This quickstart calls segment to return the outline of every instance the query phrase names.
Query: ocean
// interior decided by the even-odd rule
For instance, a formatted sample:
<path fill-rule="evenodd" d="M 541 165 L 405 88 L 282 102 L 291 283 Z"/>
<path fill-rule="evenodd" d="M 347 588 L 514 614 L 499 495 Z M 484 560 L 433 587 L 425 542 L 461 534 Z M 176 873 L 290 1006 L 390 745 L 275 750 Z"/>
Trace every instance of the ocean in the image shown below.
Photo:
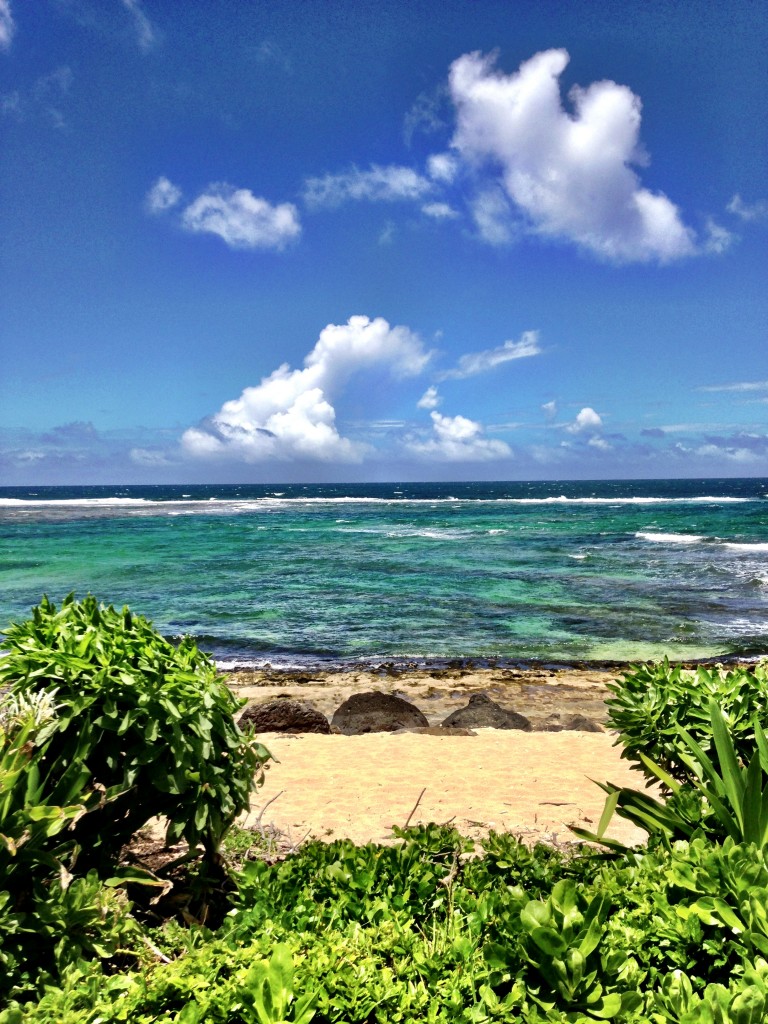
<path fill-rule="evenodd" d="M 71 591 L 144 614 L 169 638 L 189 634 L 225 668 L 266 665 L 289 668 L 336 665 L 451 661 L 560 663 L 755 656 L 768 653 L 768 480 L 762 479 L 258 486 L 161 486 L 0 488 L 0 627 L 26 617 L 45 592 L 56 604 Z"/>

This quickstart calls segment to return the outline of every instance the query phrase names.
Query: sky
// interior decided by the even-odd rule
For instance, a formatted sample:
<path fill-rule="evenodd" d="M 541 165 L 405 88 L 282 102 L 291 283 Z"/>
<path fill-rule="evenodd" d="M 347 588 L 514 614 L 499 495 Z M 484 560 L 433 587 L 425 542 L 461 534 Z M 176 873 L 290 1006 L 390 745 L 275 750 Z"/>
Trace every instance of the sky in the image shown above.
<path fill-rule="evenodd" d="M 541 0 L 269 0 L 0 0 L 0 485 L 563 479 L 768 476 L 768 164 L 768 20 L 759 0 Z"/>

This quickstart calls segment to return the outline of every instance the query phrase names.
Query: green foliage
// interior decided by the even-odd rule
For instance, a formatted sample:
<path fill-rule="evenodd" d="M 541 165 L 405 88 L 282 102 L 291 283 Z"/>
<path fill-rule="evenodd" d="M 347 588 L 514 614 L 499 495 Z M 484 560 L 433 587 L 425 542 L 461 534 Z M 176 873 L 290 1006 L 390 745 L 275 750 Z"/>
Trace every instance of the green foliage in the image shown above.
<path fill-rule="evenodd" d="M 688 670 L 672 665 L 665 659 L 662 663 L 633 666 L 609 687 L 613 695 L 607 702 L 609 713 L 609 726 L 618 731 L 623 756 L 640 764 L 642 754 L 680 782 L 693 781 L 689 768 L 678 755 L 686 752 L 687 744 L 681 737 L 681 729 L 686 730 L 710 757 L 714 754 L 714 740 L 711 728 L 710 706 L 714 701 L 724 714 L 738 759 L 748 763 L 755 743 L 754 721 L 768 725 L 768 660 L 748 669 L 741 667 L 726 670 L 721 666 Z"/>
<path fill-rule="evenodd" d="M 127 918 L 121 890 L 109 891 L 93 873 L 65 884 L 48 876 L 34 913 L 37 927 L 54 949 L 61 983 L 48 985 L 36 1005 L 11 1005 L 0 1016 L 0 1024 L 102 1024 L 123 1021 L 139 1024 L 473 1024 L 591 1024 L 604 1019 L 623 1024 L 754 1024 L 768 1017 L 768 747 L 759 719 L 734 721 L 698 694 L 690 730 L 682 716 L 658 742 L 665 752 L 658 763 L 637 747 L 633 756 L 661 786 L 665 801 L 605 784 L 609 796 L 600 831 L 615 810 L 650 829 L 657 837 L 643 850 L 559 850 L 540 845 L 530 849 L 511 836 L 490 833 L 479 851 L 449 827 L 433 825 L 397 830 L 393 846 L 310 842 L 282 861 L 248 859 L 250 836 L 237 830 L 224 847 L 245 860 L 237 874 L 233 908 L 215 933 L 172 926 L 141 936 L 156 957 L 118 975 L 106 970 L 136 937 L 119 929 Z M 39 813 L 43 852 L 69 835 L 68 806 L 86 807 L 89 781 L 78 781 L 82 794 Z M 24 925 L 6 893 L 0 896 L 0 954 L 11 953 Z M 60 734 L 44 713 L 28 736 L 43 746 Z M 30 749 L 26 737 L 8 752 L 8 779 L 22 779 L 13 767 Z M 103 933 L 91 927 L 96 906 L 108 925 Z M 673 686 L 698 685 L 696 674 L 678 676 Z M 66 926 L 75 938 L 70 949 L 61 938 Z M 753 708 L 756 698 L 746 695 L 742 706 Z M 61 845 L 53 852 L 63 866 Z"/>
<path fill-rule="evenodd" d="M 201 841 L 212 855 L 237 812 L 243 810 L 268 753 L 238 729 L 231 714 L 239 705 L 216 675 L 212 663 L 187 642 L 176 648 L 155 633 L 143 618 L 99 606 L 91 597 L 79 604 L 70 596 L 59 611 L 45 599 L 30 621 L 10 627 L 1 648 L 0 685 L 8 688 L 0 703 L 0 997 L 29 995 L 80 958 L 112 959 L 129 951 L 134 963 L 141 933 L 122 889 L 128 881 L 160 886 L 154 876 L 117 867 L 118 852 L 138 827 L 159 813 L 169 816 L 169 838 L 184 836 L 192 846 Z"/>
<path fill-rule="evenodd" d="M 213 851 L 237 814 L 248 806 L 249 796 L 269 752 L 243 734 L 232 720 L 239 703 L 216 673 L 214 664 L 186 638 L 176 647 L 159 635 L 143 617 L 100 605 L 90 596 L 78 603 L 71 594 L 58 609 L 45 597 L 30 621 L 10 626 L 0 647 L 0 686 L 10 686 L 13 695 L 54 694 L 58 705 L 47 747 L 38 757 L 38 770 L 45 776 L 55 765 L 66 768 L 76 764 L 89 773 L 92 787 L 103 787 L 113 797 L 75 825 L 75 836 L 91 864 L 108 863 L 136 830 L 155 815 L 167 816 L 169 842 L 182 837 L 194 848 L 200 841 Z"/>
<path fill-rule="evenodd" d="M 68 763 L 52 757 L 45 762 L 55 734 L 56 712 L 55 695 L 40 694 L 30 698 L 18 697 L 6 701 L 0 708 L 0 998 L 14 988 L 17 994 L 34 990 L 43 978 L 54 975 L 78 956 L 112 957 L 119 947 L 131 944 L 137 927 L 127 915 L 125 896 L 102 886 L 94 871 L 77 880 L 70 872 L 75 849 L 71 831 L 78 822 L 114 797 L 114 792 L 90 787 L 89 773 L 78 756 Z"/>
<path fill-rule="evenodd" d="M 630 788 L 616 786 L 610 783 L 598 784 L 609 795 L 596 835 L 574 828 L 576 833 L 586 838 L 601 841 L 614 811 L 650 833 L 668 840 L 703 833 L 719 841 L 728 836 L 739 842 L 754 843 L 761 847 L 768 844 L 768 741 L 759 723 L 753 724 L 754 746 L 747 766 L 741 765 L 735 742 L 721 711 L 714 702 L 709 705 L 710 731 L 718 763 L 717 767 L 701 746 L 683 726 L 677 726 L 680 747 L 676 754 L 676 764 L 684 767 L 691 782 L 680 783 L 669 773 L 641 752 L 638 756 L 649 778 L 662 784 L 670 795 L 664 802 Z"/>

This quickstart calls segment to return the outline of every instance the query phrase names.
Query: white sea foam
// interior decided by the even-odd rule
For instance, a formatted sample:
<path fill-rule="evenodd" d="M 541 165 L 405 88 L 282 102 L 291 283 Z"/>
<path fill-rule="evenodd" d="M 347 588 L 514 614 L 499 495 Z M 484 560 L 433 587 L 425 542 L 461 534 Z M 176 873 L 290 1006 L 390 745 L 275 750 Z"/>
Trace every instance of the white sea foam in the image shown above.
<path fill-rule="evenodd" d="M 258 498 L 226 498 L 210 497 L 206 499 L 183 498 L 162 500 L 125 497 L 47 499 L 35 498 L 0 498 L 0 507 L 16 508 L 29 507 L 94 507 L 153 508 L 183 505 L 189 508 L 210 509 L 212 505 L 222 510 L 253 511 L 267 508 L 300 506 L 364 505 L 437 507 L 445 504 L 546 506 L 557 505 L 587 505 L 610 506 L 637 505 L 746 503 L 756 499 L 730 496 L 660 497 L 656 496 L 634 497 L 568 497 L 564 495 L 539 498 L 463 498 L 454 496 L 425 498 L 352 496 L 317 497 L 303 496 L 284 497 L 284 492 L 276 492 L 272 495 Z"/>
<path fill-rule="evenodd" d="M 641 531 L 634 534 L 636 538 L 652 542 L 665 543 L 693 544 L 702 542 L 705 538 L 701 535 L 669 533 L 656 533 Z"/>
<path fill-rule="evenodd" d="M 149 499 L 120 497 L 109 497 L 107 498 L 53 499 L 30 499 L 0 498 L 0 507 L 19 507 L 28 506 L 47 507 L 51 506 L 56 507 L 82 507 L 145 506 L 172 504 L 169 502 L 153 501 Z"/>
<path fill-rule="evenodd" d="M 724 546 L 731 550 L 738 550 L 747 553 L 751 553 L 768 552 L 768 543 L 759 542 L 755 543 L 726 542 Z"/>

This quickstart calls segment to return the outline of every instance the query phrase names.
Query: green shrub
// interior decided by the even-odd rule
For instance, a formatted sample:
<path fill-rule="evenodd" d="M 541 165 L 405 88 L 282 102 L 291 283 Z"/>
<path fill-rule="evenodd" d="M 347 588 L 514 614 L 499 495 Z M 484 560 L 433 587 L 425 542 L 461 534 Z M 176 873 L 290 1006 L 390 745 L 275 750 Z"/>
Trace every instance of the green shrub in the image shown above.
<path fill-rule="evenodd" d="M 608 725 L 618 731 L 623 757 L 639 763 L 641 753 L 679 781 L 693 781 L 690 769 L 678 756 L 688 748 L 679 731 L 684 728 L 711 758 L 715 749 L 711 724 L 710 707 L 713 701 L 723 712 L 735 746 L 737 757 L 748 763 L 755 745 L 754 721 L 768 728 L 768 660 L 749 668 L 699 667 L 694 671 L 671 665 L 666 659 L 662 663 L 633 666 L 609 687 L 613 695 L 607 702 L 609 713 Z"/>
<path fill-rule="evenodd" d="M 754 843 L 761 848 L 768 845 L 768 739 L 757 720 L 752 725 L 754 740 L 750 751 L 742 739 L 740 752 L 721 710 L 713 701 L 709 707 L 709 729 L 717 765 L 682 724 L 675 726 L 678 737 L 671 771 L 667 771 L 641 752 L 636 755 L 649 781 L 660 784 L 668 795 L 663 802 L 630 787 L 619 787 L 609 782 L 598 784 L 608 795 L 596 835 L 574 827 L 575 834 L 618 847 L 618 843 L 602 838 L 614 812 L 665 841 L 705 834 L 717 842 L 728 836 L 738 842 Z M 683 775 L 683 769 L 689 778 L 680 783 L 673 775 Z M 740 758 L 748 758 L 748 765 L 743 764 Z"/>
<path fill-rule="evenodd" d="M 57 710 L 47 745 L 37 758 L 37 770 L 44 776 L 55 765 L 68 767 L 78 764 L 89 776 L 91 788 L 104 788 L 113 798 L 75 824 L 74 833 L 86 864 L 106 868 L 136 830 L 158 814 L 168 818 L 167 840 L 186 839 L 192 848 L 201 842 L 213 853 L 235 816 L 245 809 L 269 752 L 240 731 L 232 717 L 239 703 L 216 673 L 215 665 L 186 638 L 176 647 L 158 634 L 144 617 L 100 605 L 90 596 L 78 603 L 71 594 L 58 610 L 46 597 L 28 621 L 10 626 L 0 647 L 0 686 L 10 686 L 12 696 L 55 695 Z"/>
<path fill-rule="evenodd" d="M 139 928 L 128 915 L 128 905 L 123 893 L 103 885 L 94 871 L 83 878 L 74 878 L 70 871 L 76 848 L 72 827 L 114 795 L 89 786 L 89 774 L 77 756 L 67 764 L 49 756 L 47 770 L 42 769 L 55 735 L 56 707 L 51 695 L 39 694 L 29 699 L 16 697 L 0 705 L 0 999 L 12 991 L 18 996 L 35 991 L 45 980 L 56 976 L 63 967 L 82 956 L 110 958 L 121 948 L 132 945 Z"/>

